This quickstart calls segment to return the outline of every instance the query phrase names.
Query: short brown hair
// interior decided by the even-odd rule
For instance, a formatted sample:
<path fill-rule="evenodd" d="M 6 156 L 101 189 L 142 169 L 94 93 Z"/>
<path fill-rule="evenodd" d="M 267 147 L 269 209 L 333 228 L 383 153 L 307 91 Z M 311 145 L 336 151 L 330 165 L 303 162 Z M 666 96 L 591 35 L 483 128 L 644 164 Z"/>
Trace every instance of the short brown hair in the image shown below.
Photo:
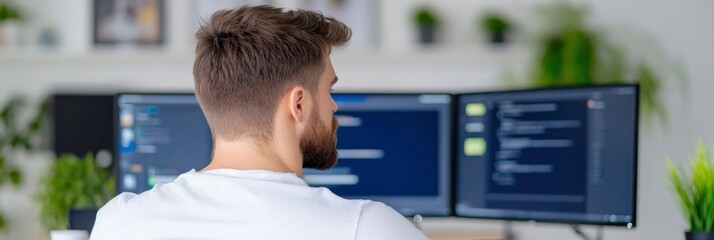
<path fill-rule="evenodd" d="M 300 85 L 309 91 L 315 92 L 319 78 L 324 70 L 324 57 L 329 54 L 331 47 L 344 45 L 351 38 L 351 31 L 346 25 L 333 18 L 312 11 L 302 10 L 283 11 L 283 9 L 269 6 L 245 6 L 237 9 L 219 11 L 213 14 L 208 21 L 203 23 L 197 33 L 196 57 L 193 70 L 196 94 L 215 138 L 233 140 L 247 134 L 262 140 L 267 140 L 271 137 L 273 119 L 280 97 L 293 86 Z"/>

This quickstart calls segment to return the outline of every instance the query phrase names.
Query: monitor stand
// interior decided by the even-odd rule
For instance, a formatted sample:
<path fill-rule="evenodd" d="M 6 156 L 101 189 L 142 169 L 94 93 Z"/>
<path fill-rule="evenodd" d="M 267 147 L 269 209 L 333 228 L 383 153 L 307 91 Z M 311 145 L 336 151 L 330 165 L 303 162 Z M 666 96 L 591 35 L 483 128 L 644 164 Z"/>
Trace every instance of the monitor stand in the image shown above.
<path fill-rule="evenodd" d="M 570 226 L 575 233 L 584 240 L 602 240 L 603 238 L 603 226 L 598 226 L 596 236 L 590 236 L 583 232 L 580 226 L 580 225 L 575 224 L 571 224 Z"/>
<path fill-rule="evenodd" d="M 577 235 L 584 240 L 603 240 L 603 226 L 598 226 L 596 235 L 594 237 L 588 235 L 584 232 L 582 230 L 580 226 L 575 224 L 570 224 L 571 227 L 576 234 Z M 505 224 L 503 232 L 503 239 L 506 240 L 515 240 L 518 238 L 517 237 L 514 230 L 513 232 L 513 226 L 512 221 L 506 221 Z"/>

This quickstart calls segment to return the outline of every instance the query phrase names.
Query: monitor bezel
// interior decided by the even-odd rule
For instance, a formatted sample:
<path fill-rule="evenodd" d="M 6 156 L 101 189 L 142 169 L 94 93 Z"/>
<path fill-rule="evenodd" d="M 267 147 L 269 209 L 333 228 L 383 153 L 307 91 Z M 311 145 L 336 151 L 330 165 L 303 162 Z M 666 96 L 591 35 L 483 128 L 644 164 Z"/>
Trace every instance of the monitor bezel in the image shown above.
<path fill-rule="evenodd" d="M 461 214 L 457 211 L 458 197 L 458 192 L 460 181 L 458 174 L 459 160 L 457 141 L 454 141 L 453 166 L 454 171 L 452 173 L 454 179 L 453 186 L 453 196 L 454 194 L 452 209 L 453 216 L 462 218 L 481 219 L 503 220 L 508 221 L 524 221 L 548 223 L 574 224 L 585 225 L 626 227 L 628 229 L 635 229 L 637 225 L 638 159 L 639 127 L 640 95 L 640 85 L 628 83 L 626 84 L 614 84 L 550 87 L 529 88 L 510 90 L 499 90 L 467 92 L 462 92 L 454 94 L 455 106 L 457 108 L 454 112 L 454 120 L 457 121 L 454 125 L 454 138 L 457 138 L 458 130 L 458 119 L 459 115 L 458 108 L 462 102 L 462 97 L 467 95 L 523 93 L 545 91 L 561 91 L 576 90 L 599 89 L 625 87 L 632 87 L 635 91 L 634 98 L 635 109 L 633 121 L 634 121 L 634 139 L 632 148 L 633 150 L 632 195 L 632 221 L 628 222 L 616 222 L 616 223 L 601 221 L 585 221 L 539 218 L 498 217 L 466 215 Z"/>

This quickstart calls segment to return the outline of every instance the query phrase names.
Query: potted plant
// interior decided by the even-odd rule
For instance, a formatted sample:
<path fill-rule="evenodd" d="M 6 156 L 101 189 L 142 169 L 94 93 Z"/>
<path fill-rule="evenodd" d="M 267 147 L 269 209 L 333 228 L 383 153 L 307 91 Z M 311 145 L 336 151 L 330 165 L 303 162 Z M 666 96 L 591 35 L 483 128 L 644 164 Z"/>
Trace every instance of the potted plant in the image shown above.
<path fill-rule="evenodd" d="M 93 154 L 87 154 L 83 159 L 71 154 L 63 154 L 52 165 L 47 173 L 42 180 L 36 198 L 41 204 L 41 222 L 47 231 L 67 229 L 68 212 L 72 209 L 94 209 L 102 206 L 115 195 L 115 181 L 109 169 L 102 168 L 94 159 Z"/>
<path fill-rule="evenodd" d="M 502 44 L 507 42 L 507 34 L 511 28 L 511 25 L 508 20 L 502 15 L 496 12 L 490 12 L 485 14 L 481 20 L 481 25 L 484 32 L 488 34 L 490 42 L 494 44 Z"/>
<path fill-rule="evenodd" d="M 675 64 L 667 63 L 653 59 L 629 59 L 625 50 L 608 40 L 606 32 L 591 26 L 587 22 L 587 8 L 581 5 L 566 3 L 557 4 L 544 6 L 538 9 L 543 18 L 545 28 L 542 33 L 538 36 L 535 57 L 532 68 L 532 74 L 529 78 L 533 85 L 544 87 L 608 84 L 635 82 L 640 83 L 640 100 L 644 124 L 654 119 L 658 119 L 665 125 L 667 121 L 666 110 L 662 104 L 660 97 L 664 78 L 687 80 L 685 76 L 669 76 L 677 73 Z"/>
<path fill-rule="evenodd" d="M 15 187 L 19 187 L 22 183 L 23 175 L 14 158 L 19 152 L 31 152 L 38 149 L 36 143 L 39 137 L 42 133 L 47 107 L 46 102 L 41 103 L 31 119 L 25 124 L 21 124 L 20 119 L 20 115 L 24 115 L 25 106 L 26 102 L 24 97 L 17 96 L 11 98 L 0 107 L 0 188 L 9 184 Z M 4 230 L 7 222 L 1 211 L 0 214 L 0 231 Z"/>
<path fill-rule="evenodd" d="M 437 18 L 430 8 L 424 6 L 419 8 L 418 8 L 414 15 L 415 22 L 419 28 L 419 42 L 425 44 L 431 44 L 435 42 L 435 37 L 436 29 L 438 26 L 439 22 Z"/>
<path fill-rule="evenodd" d="M 697 148 L 696 154 L 692 162 L 691 171 L 681 170 L 670 162 L 668 165 L 669 176 L 675 195 L 679 203 L 682 213 L 690 228 L 685 234 L 686 240 L 714 240 L 714 160 L 708 153 L 703 144 L 699 144 Z"/>
<path fill-rule="evenodd" d="M 16 44 L 17 40 L 19 28 L 16 22 L 22 19 L 22 15 L 19 10 L 15 8 L 7 2 L 0 1 L 0 46 L 8 44 Z"/>

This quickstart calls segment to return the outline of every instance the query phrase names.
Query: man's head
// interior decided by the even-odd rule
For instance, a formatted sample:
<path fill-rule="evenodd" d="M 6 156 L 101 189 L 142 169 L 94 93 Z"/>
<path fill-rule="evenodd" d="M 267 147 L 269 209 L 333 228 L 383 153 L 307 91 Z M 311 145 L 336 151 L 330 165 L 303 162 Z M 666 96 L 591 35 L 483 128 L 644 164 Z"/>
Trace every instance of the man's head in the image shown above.
<path fill-rule="evenodd" d="M 304 158 L 304 167 L 326 168 L 333 165 L 336 158 L 335 135 L 336 123 L 331 115 L 337 109 L 329 93 L 331 87 L 337 79 L 329 57 L 332 47 L 346 44 L 352 33 L 343 23 L 315 12 L 301 10 L 289 11 L 267 6 L 256 6 L 216 12 L 197 32 L 196 58 L 194 66 L 195 92 L 216 140 L 229 141 L 247 138 L 264 143 L 274 140 L 275 118 L 281 100 L 293 95 L 299 111 L 301 101 L 310 101 L 311 110 L 305 114 L 305 126 L 300 137 L 299 146 Z M 293 113 L 298 118 L 303 115 Z"/>

